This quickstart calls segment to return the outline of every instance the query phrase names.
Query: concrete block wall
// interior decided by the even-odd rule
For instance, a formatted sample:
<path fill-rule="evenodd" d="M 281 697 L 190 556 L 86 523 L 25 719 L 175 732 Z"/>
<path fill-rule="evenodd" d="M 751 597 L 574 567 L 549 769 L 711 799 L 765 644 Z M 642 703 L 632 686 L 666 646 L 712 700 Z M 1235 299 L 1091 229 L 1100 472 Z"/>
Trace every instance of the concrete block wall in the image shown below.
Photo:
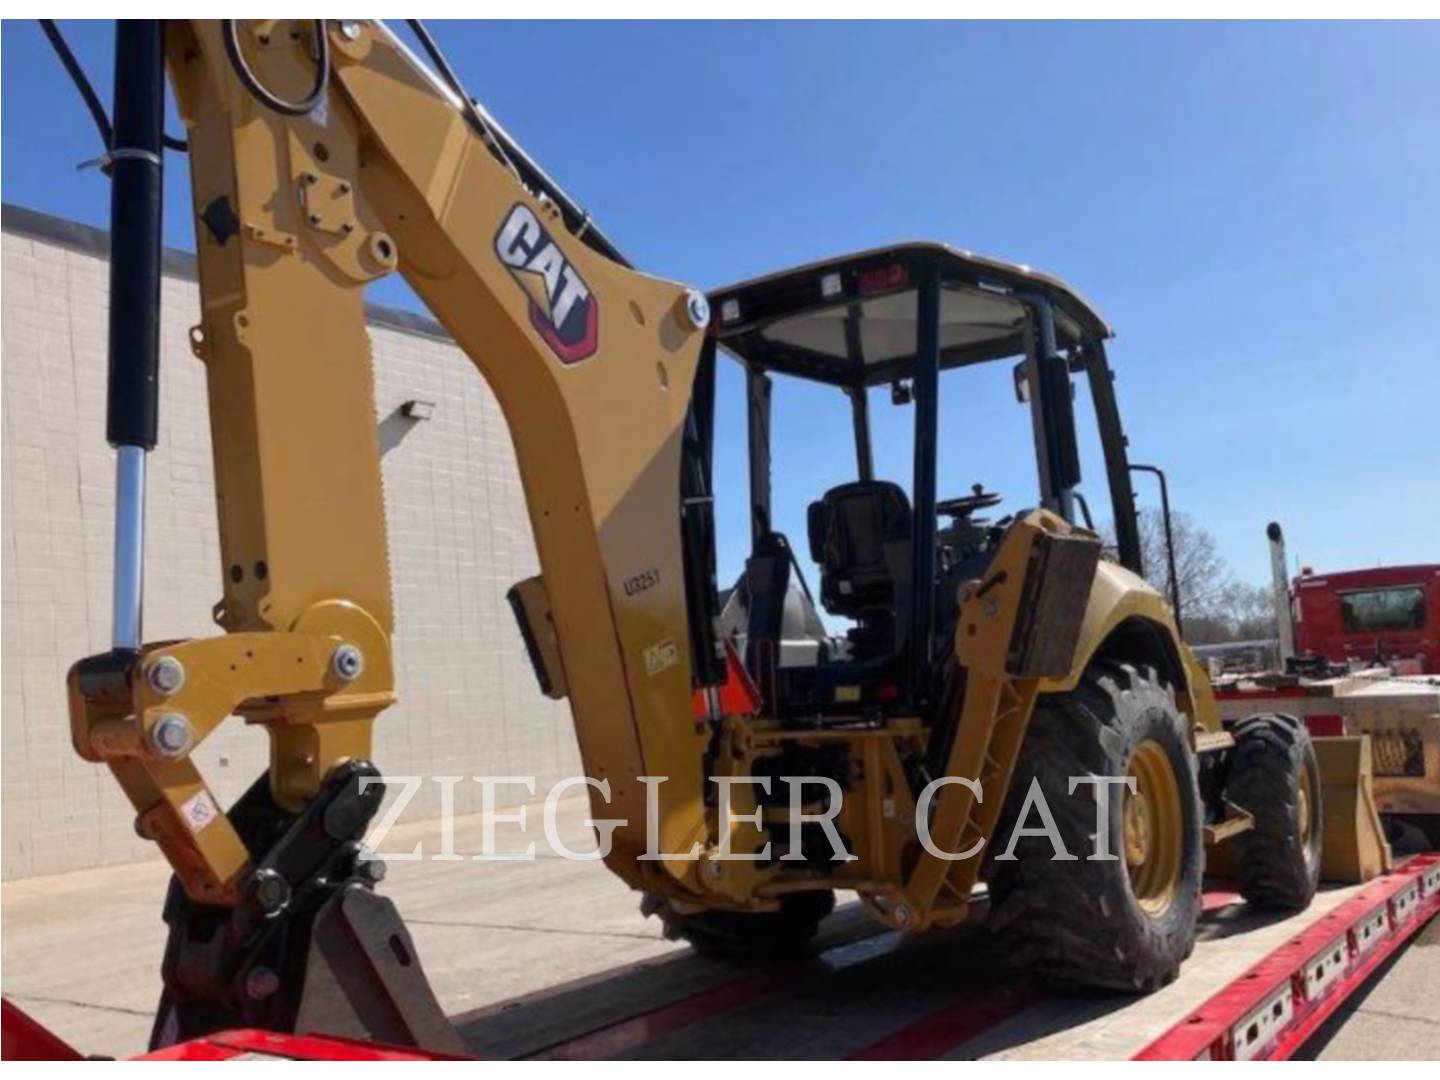
<path fill-rule="evenodd" d="M 0 872 L 7 879 L 155 857 L 155 849 L 132 833 L 133 813 L 105 768 L 82 761 L 70 747 L 63 681 L 70 662 L 109 647 L 113 456 L 104 439 L 108 267 L 103 233 L 6 206 L 3 227 L 3 274 L 0 278 L 0 601 L 4 632 L 0 636 Z M 371 327 L 397 617 L 396 660 L 401 702 L 377 721 L 376 760 L 390 775 L 537 775 L 542 786 L 579 770 L 568 708 L 540 696 L 503 596 L 512 582 L 536 572 L 534 548 L 506 425 L 493 397 L 463 354 L 427 319 L 376 309 Z M 215 634 L 209 613 L 221 590 L 204 369 L 189 353 L 186 332 L 198 319 L 198 294 L 189 257 L 167 252 L 163 300 L 161 443 L 151 456 L 145 612 L 148 639 Z M 235 798 L 265 768 L 265 735 L 233 720 L 209 738 L 196 757 L 223 803 Z M 439 786 L 427 781 L 402 820 L 421 820 L 439 813 Z M 435 403 L 433 419 L 415 424 L 397 415 L 409 398 Z M 457 812 L 478 810 L 480 786 L 467 782 L 455 787 Z"/>

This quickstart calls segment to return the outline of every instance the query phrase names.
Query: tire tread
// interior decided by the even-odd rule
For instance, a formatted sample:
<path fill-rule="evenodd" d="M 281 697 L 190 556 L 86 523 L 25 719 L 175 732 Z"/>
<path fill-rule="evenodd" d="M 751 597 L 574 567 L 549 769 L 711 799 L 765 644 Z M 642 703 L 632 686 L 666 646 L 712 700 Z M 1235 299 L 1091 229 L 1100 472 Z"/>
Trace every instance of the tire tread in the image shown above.
<path fill-rule="evenodd" d="M 1320 866 L 1319 852 L 1323 845 L 1323 817 L 1318 772 L 1308 731 L 1301 720 L 1282 714 L 1265 714 L 1245 719 L 1238 727 L 1226 781 L 1226 798 L 1254 815 L 1255 827 L 1235 838 L 1235 875 L 1241 895 L 1252 905 L 1280 910 L 1300 911 L 1309 906 L 1318 885 Z M 1301 845 L 1296 826 L 1296 799 L 1301 768 L 1314 767 L 1316 783 L 1312 785 L 1316 803 L 1311 809 L 1315 839 L 1310 858 Z"/>
<path fill-rule="evenodd" d="M 1153 669 L 1102 661 L 1093 663 L 1073 692 L 1042 698 L 1037 704 L 992 846 L 988 875 L 994 903 L 990 924 L 1009 946 L 1011 962 L 1058 984 L 1151 993 L 1175 979 L 1181 961 L 1192 952 L 1200 905 L 1201 865 L 1199 794 L 1185 716 L 1177 710 L 1173 690 L 1160 682 Z M 1167 714 L 1165 722 L 1189 758 L 1189 770 L 1176 770 L 1183 796 L 1192 800 L 1185 849 L 1186 866 L 1171 913 L 1152 921 L 1136 906 L 1122 861 L 1087 861 L 1096 848 L 1094 787 L 1078 788 L 1075 797 L 1068 796 L 1068 777 L 1089 775 L 1120 776 L 1132 728 L 1157 709 Z M 1051 861 L 1052 849 L 1044 837 L 1022 837 L 1015 846 L 1015 862 L 993 858 L 1006 844 L 1033 778 L 1039 778 L 1067 851 L 1079 858 L 1072 862 Z"/>

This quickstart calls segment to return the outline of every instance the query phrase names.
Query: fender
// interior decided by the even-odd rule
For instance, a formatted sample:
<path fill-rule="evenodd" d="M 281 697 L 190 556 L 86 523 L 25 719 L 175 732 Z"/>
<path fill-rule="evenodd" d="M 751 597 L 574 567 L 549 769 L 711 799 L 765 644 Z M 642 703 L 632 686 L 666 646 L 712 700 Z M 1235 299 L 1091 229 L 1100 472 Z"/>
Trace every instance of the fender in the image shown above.
<path fill-rule="evenodd" d="M 1042 680 L 1039 690 L 1043 694 L 1067 692 L 1074 689 L 1092 660 L 1103 654 L 1122 625 L 1135 621 L 1147 624 L 1157 634 L 1180 668 L 1182 680 L 1175 688 L 1178 703 L 1193 721 L 1208 731 L 1220 731 L 1220 719 L 1208 673 L 1180 637 L 1169 605 L 1159 592 L 1142 578 L 1116 563 L 1102 561 L 1097 567 L 1076 647 L 1075 660 L 1065 677 Z M 1151 657 L 1135 656 L 1137 661 L 1154 662 Z"/>

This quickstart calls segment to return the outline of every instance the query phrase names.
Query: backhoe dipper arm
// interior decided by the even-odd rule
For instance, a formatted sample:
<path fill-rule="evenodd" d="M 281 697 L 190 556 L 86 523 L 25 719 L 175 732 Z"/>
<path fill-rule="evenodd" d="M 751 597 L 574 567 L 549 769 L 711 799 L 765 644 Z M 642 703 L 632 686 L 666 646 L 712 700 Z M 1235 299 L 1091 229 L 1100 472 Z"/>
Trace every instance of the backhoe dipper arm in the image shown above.
<path fill-rule="evenodd" d="M 189 338 L 207 373 L 225 593 L 214 611 L 224 636 L 123 648 L 78 662 L 69 677 L 73 741 L 82 756 L 109 764 L 137 811 L 137 828 L 157 841 L 175 869 L 166 995 L 193 1002 L 181 1033 L 252 1016 L 243 1000 L 268 940 L 256 927 L 304 909 L 312 921 L 338 883 L 366 878 L 355 850 L 379 796 L 364 794 L 374 717 L 395 700 L 391 648 L 393 613 L 364 292 L 367 284 L 398 269 L 490 383 L 510 426 L 542 568 L 520 604 L 570 698 L 587 775 L 611 785 L 605 817 L 621 818 L 607 862 L 634 884 L 694 872 L 686 860 L 645 860 L 646 790 L 636 777 L 660 775 L 659 852 L 686 851 L 706 834 L 699 763 L 708 735 L 690 719 L 691 675 L 679 509 L 682 435 L 709 313 L 700 295 L 630 270 L 573 235 L 556 200 L 526 186 L 487 123 L 379 22 L 232 19 L 164 24 L 165 62 L 189 139 L 202 315 Z M 272 749 L 269 774 L 227 814 L 220 809 L 190 758 L 197 744 L 232 713 L 266 728 Z M 274 1027 L 297 1023 L 295 1002 L 261 1020 Z M 271 950 L 283 983 L 309 976 Z M 128 392 L 115 369 L 111 394 Z"/>

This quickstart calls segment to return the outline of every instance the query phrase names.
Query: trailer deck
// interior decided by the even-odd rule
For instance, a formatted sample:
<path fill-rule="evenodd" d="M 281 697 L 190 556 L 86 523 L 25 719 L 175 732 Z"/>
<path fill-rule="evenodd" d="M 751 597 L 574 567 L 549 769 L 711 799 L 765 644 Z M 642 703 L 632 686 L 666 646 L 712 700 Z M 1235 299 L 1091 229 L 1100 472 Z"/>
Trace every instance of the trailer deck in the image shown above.
<path fill-rule="evenodd" d="M 491 1007 L 456 1022 L 470 1046 L 485 1057 L 564 1059 L 624 1058 L 895 1059 L 968 1058 L 1290 1058 L 1348 996 L 1440 911 L 1440 855 L 1426 855 L 1367 885 L 1323 891 L 1309 912 L 1286 918 L 1253 911 L 1239 896 L 1220 887 L 1208 892 L 1195 954 L 1171 987 L 1145 998 L 1057 993 L 1010 972 L 981 925 L 909 939 L 895 932 L 872 933 L 859 910 L 838 911 L 816 955 L 791 965 L 724 976 L 697 970 L 692 957 L 645 964 Z"/>

